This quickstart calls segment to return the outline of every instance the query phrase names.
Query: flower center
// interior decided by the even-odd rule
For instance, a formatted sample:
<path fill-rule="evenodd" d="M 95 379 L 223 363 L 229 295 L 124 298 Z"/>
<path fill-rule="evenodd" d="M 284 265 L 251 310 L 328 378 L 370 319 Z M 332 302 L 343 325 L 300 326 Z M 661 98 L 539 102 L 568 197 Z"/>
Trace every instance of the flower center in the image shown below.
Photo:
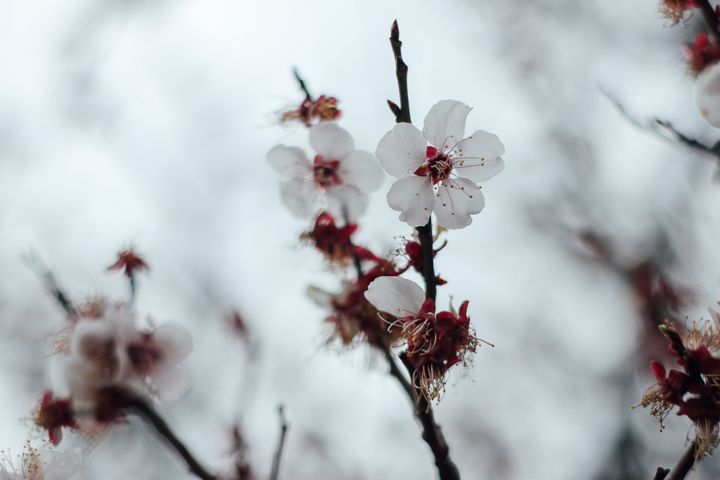
<path fill-rule="evenodd" d="M 322 188 L 326 188 L 331 186 L 338 185 L 342 183 L 341 179 L 338 173 L 340 162 L 339 160 L 327 160 L 318 155 L 316 155 L 313 161 L 313 174 L 315 183 Z"/>
<path fill-rule="evenodd" d="M 440 152 L 434 146 L 428 146 L 426 149 L 426 162 L 413 173 L 418 176 L 429 176 L 433 184 L 436 184 L 449 177 L 453 168 L 450 155 Z"/>

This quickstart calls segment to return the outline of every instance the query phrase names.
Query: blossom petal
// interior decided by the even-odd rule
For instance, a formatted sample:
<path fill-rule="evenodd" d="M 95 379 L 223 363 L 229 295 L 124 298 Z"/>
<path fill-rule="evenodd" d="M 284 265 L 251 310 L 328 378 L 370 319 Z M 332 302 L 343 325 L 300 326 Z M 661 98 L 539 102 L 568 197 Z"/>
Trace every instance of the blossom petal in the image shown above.
<path fill-rule="evenodd" d="M 703 71 L 696 79 L 694 89 L 694 95 L 697 107 L 702 115 L 709 124 L 716 128 L 720 128 L 720 63 L 716 63 Z"/>
<path fill-rule="evenodd" d="M 403 177 L 412 173 L 424 163 L 426 159 L 426 151 L 427 143 L 421 132 L 411 124 L 407 123 L 398 123 L 379 142 L 375 153 L 384 169 L 391 175 L 397 177 Z"/>
<path fill-rule="evenodd" d="M 343 218 L 349 222 L 353 223 L 357 221 L 367 208 L 368 202 L 368 196 L 357 188 L 351 185 L 340 185 L 331 187 L 327 189 L 327 211 L 337 218 Z"/>
<path fill-rule="evenodd" d="M 44 471 L 43 480 L 67 480 L 74 476 L 80 469 L 82 462 L 81 452 L 79 448 L 72 448 L 61 452 L 56 450 L 42 452 Z"/>
<path fill-rule="evenodd" d="M 318 306 L 325 309 L 330 310 L 333 304 L 333 300 L 336 296 L 331 293 L 326 291 L 318 287 L 312 285 L 307 287 L 306 293 L 309 298 Z"/>
<path fill-rule="evenodd" d="M 336 160 L 343 159 L 350 155 L 355 149 L 353 139 L 349 133 L 334 122 L 322 122 L 310 128 L 309 135 L 309 141 L 313 149 L 322 157 L 328 160 Z"/>
<path fill-rule="evenodd" d="M 188 356 L 192 349 L 192 337 L 186 328 L 180 324 L 171 322 L 162 324 L 155 330 L 154 335 L 156 341 L 160 349 L 169 361 L 179 361 Z"/>
<path fill-rule="evenodd" d="M 425 225 L 429 218 L 434 202 L 432 186 L 430 178 L 412 175 L 398 179 L 392 186 L 387 195 L 388 205 L 394 210 L 402 212 L 398 218 L 413 227 Z"/>
<path fill-rule="evenodd" d="M 472 221 L 471 215 L 478 213 L 484 208 L 484 198 L 479 187 L 470 180 L 463 178 L 458 178 L 448 182 L 443 182 L 438 190 L 433 208 L 440 226 L 450 229 L 456 229 L 463 228 L 469 225 Z"/>
<path fill-rule="evenodd" d="M 152 374 L 151 379 L 159 398 L 165 401 L 175 401 L 184 395 L 190 389 L 190 381 L 189 376 L 185 369 L 180 365 L 176 364 L 167 364 Z"/>
<path fill-rule="evenodd" d="M 466 118 L 472 108 L 460 102 L 453 100 L 444 100 L 433 105 L 424 120 L 423 135 L 428 142 L 439 150 L 445 152 L 462 139 L 464 135 Z"/>
<path fill-rule="evenodd" d="M 382 170 L 378 164 L 375 156 L 368 152 L 358 150 L 352 153 L 342 161 L 339 170 L 340 175 L 343 181 L 347 183 L 355 186 L 364 193 L 371 193 L 379 189 L 382 185 L 384 179 L 384 175 Z"/>
<path fill-rule="evenodd" d="M 310 173 L 312 169 L 311 164 L 303 150 L 297 147 L 288 147 L 284 145 L 277 145 L 267 153 L 266 158 L 269 164 L 285 178 L 294 178 L 301 177 Z"/>
<path fill-rule="evenodd" d="M 282 201 L 291 212 L 297 216 L 303 218 L 307 218 L 311 217 L 316 213 L 317 205 L 321 192 L 315 185 L 312 179 L 291 179 L 281 184 L 280 188 Z"/>
<path fill-rule="evenodd" d="M 365 298 L 379 311 L 388 313 L 396 317 L 400 317 L 417 314 L 425 300 L 425 294 L 421 287 L 414 282 L 397 276 L 381 276 L 370 283 L 365 293 Z"/>
<path fill-rule="evenodd" d="M 504 146 L 496 135 L 478 129 L 474 133 L 457 144 L 455 151 L 456 155 L 453 160 L 453 166 L 458 176 L 468 178 L 476 182 L 480 182 L 488 180 L 502 171 L 504 167 L 504 161 L 499 157 L 505 153 Z"/>

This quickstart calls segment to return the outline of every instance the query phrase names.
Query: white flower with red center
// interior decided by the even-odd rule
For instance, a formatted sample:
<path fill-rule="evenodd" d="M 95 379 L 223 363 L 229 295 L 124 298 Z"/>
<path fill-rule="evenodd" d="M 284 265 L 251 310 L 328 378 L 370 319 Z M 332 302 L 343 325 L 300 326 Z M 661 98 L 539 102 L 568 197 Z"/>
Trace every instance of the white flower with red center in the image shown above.
<path fill-rule="evenodd" d="M 311 162 L 301 148 L 277 145 L 268 152 L 267 161 L 280 173 L 284 180 L 281 184 L 281 194 L 283 201 L 293 214 L 303 218 L 314 217 L 320 209 L 328 211 L 337 218 L 345 218 L 349 221 L 354 221 L 365 211 L 368 201 L 368 194 L 378 190 L 382 184 L 383 174 L 375 158 L 371 153 L 355 149 L 354 141 L 348 132 L 333 122 L 323 122 L 309 129 L 309 141 L 316 154 Z"/>
<path fill-rule="evenodd" d="M 484 208 L 484 199 L 477 182 L 483 182 L 498 174 L 505 167 L 501 157 L 506 150 L 496 135 L 479 130 L 464 138 L 466 117 L 472 108 L 455 100 L 443 100 L 434 105 L 426 116 L 422 132 L 409 123 L 399 123 L 379 141 L 376 154 L 386 172 L 398 179 L 392 186 L 387 196 L 389 206 L 400 213 L 400 219 L 415 228 L 426 224 L 432 212 L 436 215 L 438 224 L 449 229 L 463 228 L 472 222 L 471 215 L 478 213 Z"/>

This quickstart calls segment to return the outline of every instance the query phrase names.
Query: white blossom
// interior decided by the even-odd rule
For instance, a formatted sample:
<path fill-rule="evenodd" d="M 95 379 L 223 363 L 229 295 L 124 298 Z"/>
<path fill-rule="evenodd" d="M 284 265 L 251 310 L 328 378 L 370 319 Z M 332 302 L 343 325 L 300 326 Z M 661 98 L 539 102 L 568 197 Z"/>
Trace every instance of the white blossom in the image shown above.
<path fill-rule="evenodd" d="M 416 315 L 421 309 L 425 300 L 425 294 L 421 287 L 411 280 L 396 276 L 381 276 L 370 283 L 365 293 L 366 299 L 379 311 L 388 313 L 398 318 L 412 316 Z"/>
<path fill-rule="evenodd" d="M 0 458 L 0 480 L 68 480 L 78 472 L 81 464 L 81 456 L 78 449 L 71 449 L 63 452 L 55 450 L 42 450 L 34 448 L 28 442 L 19 456 L 16 464 L 7 454 L 3 453 L 3 458 Z"/>
<path fill-rule="evenodd" d="M 388 205 L 400 213 L 400 220 L 415 228 L 427 223 L 431 213 L 435 213 L 439 225 L 451 229 L 463 228 L 472 222 L 471 215 L 478 213 L 484 208 L 484 198 L 476 182 L 484 182 L 497 174 L 505 167 L 501 157 L 506 150 L 496 135 L 479 130 L 464 138 L 466 117 L 472 108 L 455 100 L 444 100 L 435 104 L 426 116 L 422 132 L 409 123 L 399 123 L 380 140 L 376 152 L 382 166 L 391 175 L 398 178 L 387 194 Z"/>
<path fill-rule="evenodd" d="M 311 161 L 302 149 L 278 144 L 268 152 L 267 159 L 271 166 L 277 170 L 283 178 L 280 189 L 282 200 L 292 213 L 302 218 L 310 218 L 316 215 L 320 209 L 326 210 L 338 219 L 347 216 L 349 221 L 354 221 L 366 210 L 369 194 L 380 188 L 384 176 L 375 157 L 371 153 L 355 149 L 354 141 L 348 132 L 333 122 L 322 122 L 309 129 L 309 141 L 316 154 Z"/>

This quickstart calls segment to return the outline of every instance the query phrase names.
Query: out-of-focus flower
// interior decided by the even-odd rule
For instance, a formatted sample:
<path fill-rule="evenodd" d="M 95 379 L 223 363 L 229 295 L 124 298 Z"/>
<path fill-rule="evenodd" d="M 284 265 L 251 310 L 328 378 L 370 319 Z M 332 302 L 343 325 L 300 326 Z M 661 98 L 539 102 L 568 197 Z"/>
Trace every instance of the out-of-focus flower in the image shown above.
<path fill-rule="evenodd" d="M 19 456 L 17 466 L 9 457 L 0 458 L 0 480 L 66 480 L 72 477 L 79 470 L 81 463 L 81 457 L 77 448 L 63 452 L 52 450 L 39 450 L 27 443 Z"/>
<path fill-rule="evenodd" d="M 420 389 L 427 400 L 439 400 L 443 393 L 447 371 L 455 364 L 466 363 L 468 355 L 478 347 L 479 341 L 472 332 L 467 314 L 468 301 L 463 302 L 458 313 L 453 309 L 436 313 L 435 302 L 431 299 L 426 299 L 423 291 L 415 282 L 399 277 L 379 277 L 368 286 L 365 296 L 370 303 L 381 312 L 386 312 L 397 318 L 390 324 L 401 329 L 401 334 L 407 343 L 407 359 L 414 368 L 413 381 Z"/>
<path fill-rule="evenodd" d="M 702 72 L 695 81 L 694 90 L 695 101 L 698 109 L 705 120 L 711 125 L 720 129 L 720 63 L 714 63 Z"/>
<path fill-rule="evenodd" d="M 149 269 L 147 263 L 132 249 L 128 249 L 118 253 L 116 262 L 108 267 L 107 270 L 123 270 L 123 273 L 128 277 L 132 277 L 136 272 L 140 272 Z"/>
<path fill-rule="evenodd" d="M 449 229 L 463 228 L 472 222 L 471 215 L 479 213 L 484 208 L 484 199 L 477 182 L 484 182 L 497 174 L 505 167 L 501 157 L 506 150 L 496 135 L 479 130 L 464 138 L 466 117 L 472 108 L 455 100 L 444 100 L 435 104 L 426 116 L 422 133 L 410 123 L 399 123 L 380 140 L 376 152 L 381 164 L 390 175 L 398 178 L 387 194 L 388 205 L 400 213 L 400 220 L 413 227 L 425 225 L 433 211 L 436 215 L 438 224 Z"/>
<path fill-rule="evenodd" d="M 57 445 L 62 441 L 62 428 L 77 428 L 77 424 L 74 413 L 72 409 L 70 398 L 55 398 L 51 391 L 45 391 L 40 403 L 33 417 L 37 425 L 48 432 L 49 439 L 52 444 Z"/>
<path fill-rule="evenodd" d="M 711 453 L 720 440 L 720 333 L 717 326 L 718 314 L 711 310 L 715 325 L 708 321 L 694 324 L 684 335 L 680 334 L 673 325 L 666 324 L 661 326 L 661 331 L 670 341 L 669 349 L 683 371 L 672 369 L 668 373 L 661 363 L 652 360 L 650 367 L 656 382 L 644 394 L 638 405 L 650 409 L 650 413 L 659 420 L 662 428 L 664 420 L 674 407 L 678 407 L 677 414 L 688 417 L 694 423 L 697 443 L 696 460 Z"/>
<path fill-rule="evenodd" d="M 661 0 L 659 6 L 659 12 L 673 23 L 671 24 L 676 24 L 681 21 L 686 11 L 697 7 L 698 3 L 697 0 Z"/>
<path fill-rule="evenodd" d="M 714 40 L 705 33 L 702 32 L 697 34 L 694 42 L 690 45 L 686 45 L 683 50 L 685 54 L 689 71 L 693 76 L 697 76 L 704 72 L 707 68 L 716 63 L 720 60 L 720 46 L 717 45 Z"/>
<path fill-rule="evenodd" d="M 367 208 L 368 194 L 378 189 L 382 185 L 383 175 L 374 156 L 370 153 L 355 149 L 353 140 L 349 133 L 333 122 L 326 122 L 313 126 L 309 131 L 309 141 L 316 153 L 311 163 L 302 149 L 283 145 L 276 146 L 267 153 L 267 161 L 280 173 L 284 180 L 281 184 L 281 194 L 283 201 L 293 214 L 303 218 L 313 217 L 321 207 L 337 218 L 347 217 L 348 221 L 355 221 Z"/>
<path fill-rule="evenodd" d="M 317 218 L 314 224 L 313 229 L 302 234 L 300 239 L 308 241 L 324 255 L 331 265 L 347 266 L 355 257 L 359 260 L 370 260 L 377 261 L 378 257 L 376 256 L 366 248 L 354 245 L 352 241 L 352 236 L 357 230 L 357 224 L 351 223 L 338 228 L 334 217 L 327 212 L 322 212 Z"/>
<path fill-rule="evenodd" d="M 322 95 L 314 101 L 308 98 L 304 99 L 297 109 L 284 112 L 281 117 L 281 122 L 285 123 L 293 121 L 298 121 L 309 127 L 316 121 L 320 122 L 338 120 L 342 114 L 338 106 L 338 101 L 336 97 Z"/>
<path fill-rule="evenodd" d="M 329 341 L 339 339 L 345 347 L 351 345 L 360 337 L 372 345 L 380 345 L 389 346 L 398 338 L 399 328 L 390 328 L 388 319 L 381 318 L 377 309 L 366 299 L 364 294 L 369 284 L 379 277 L 396 275 L 400 273 L 390 262 L 382 261 L 354 282 L 345 282 L 342 291 L 336 294 L 312 286 L 307 289 L 308 295 L 317 305 L 331 312 L 325 320 L 332 328 Z"/>

